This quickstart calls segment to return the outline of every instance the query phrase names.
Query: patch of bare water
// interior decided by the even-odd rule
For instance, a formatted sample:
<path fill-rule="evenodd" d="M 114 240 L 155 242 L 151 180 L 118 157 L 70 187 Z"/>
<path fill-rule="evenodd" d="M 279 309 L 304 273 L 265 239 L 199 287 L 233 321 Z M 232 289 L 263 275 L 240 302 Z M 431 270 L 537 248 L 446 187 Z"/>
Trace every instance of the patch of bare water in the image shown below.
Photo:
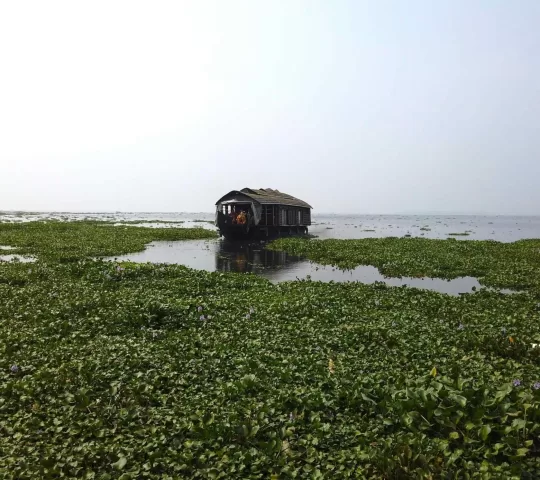
<path fill-rule="evenodd" d="M 530 238 L 540 238 L 540 216 L 484 216 L 462 215 L 360 215 L 320 214 L 314 209 L 313 216 L 313 224 L 310 228 L 310 233 L 321 238 L 374 238 L 395 236 L 396 237 L 455 238 L 459 240 L 493 240 L 507 242 Z M 150 213 L 138 212 L 81 213 L 65 212 L 0 212 L 0 222 L 18 223 L 39 220 L 73 221 L 78 220 L 101 220 L 119 222 L 151 221 L 156 220 L 168 222 L 182 223 L 182 227 L 200 226 L 204 228 L 216 228 L 208 222 L 214 221 L 214 213 L 208 212 L 191 213 L 187 212 L 154 212 Z M 150 225 L 164 227 L 166 223 L 157 223 Z"/>
<path fill-rule="evenodd" d="M 0 262 L 16 262 L 27 263 L 31 263 L 36 261 L 36 258 L 31 256 L 26 256 L 14 254 L 10 254 L 12 255 L 0 255 Z"/>
<path fill-rule="evenodd" d="M 186 221 L 172 222 L 148 222 L 134 223 L 128 224 L 119 222 L 114 224 L 114 226 L 130 226 L 152 228 L 200 228 L 218 231 L 214 224 L 207 221 L 196 221 L 184 220 Z"/>
<path fill-rule="evenodd" d="M 109 260 L 122 261 L 179 264 L 200 270 L 257 274 L 275 283 L 279 282 L 310 279 L 315 281 L 334 282 L 358 282 L 366 284 L 382 282 L 390 286 L 406 286 L 435 291 L 451 295 L 470 293 L 484 288 L 475 277 L 462 277 L 450 280 L 436 278 L 386 277 L 374 266 L 360 266 L 350 270 L 341 270 L 335 267 L 321 265 L 281 251 L 266 250 L 263 243 L 248 243 L 230 242 L 223 240 L 196 240 L 192 241 L 166 242 L 151 242 L 144 251 L 117 257 L 110 257 Z M 513 293 L 507 290 L 502 293 Z"/>

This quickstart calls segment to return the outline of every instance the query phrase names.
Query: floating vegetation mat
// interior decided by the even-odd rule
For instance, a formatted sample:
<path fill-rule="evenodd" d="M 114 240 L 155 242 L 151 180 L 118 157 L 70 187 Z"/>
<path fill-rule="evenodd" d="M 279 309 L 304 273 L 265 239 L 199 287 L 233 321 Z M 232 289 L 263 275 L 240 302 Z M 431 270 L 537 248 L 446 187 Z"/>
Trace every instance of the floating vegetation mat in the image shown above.
<path fill-rule="evenodd" d="M 428 277 L 450 279 L 466 276 L 476 277 L 483 286 L 540 292 L 540 240 L 522 240 L 511 243 L 504 243 L 492 241 L 458 241 L 454 239 L 440 240 L 417 238 L 401 238 L 391 237 L 353 240 L 308 240 L 297 238 L 283 238 L 272 243 L 267 247 L 276 250 L 283 250 L 291 254 L 301 256 L 322 264 L 332 265 L 346 269 L 352 269 L 360 265 L 372 265 L 378 267 L 381 273 L 388 276 Z"/>
<path fill-rule="evenodd" d="M 87 258 L 142 250 L 149 241 L 206 238 L 214 233 L 200 229 L 117 227 L 97 222 L 49 223 L 0 224 L 0 244 L 11 245 L 39 259 L 35 264 L 0 263 L 0 469 L 3 478 L 21 479 L 46 478 L 224 478 L 537 478 L 540 471 L 540 347 L 540 298 L 537 279 L 538 241 L 509 244 L 503 255 L 498 244 L 414 239 L 376 240 L 331 245 L 316 241 L 282 241 L 280 247 L 350 265 L 368 260 L 396 273 L 441 276 L 437 269 L 452 274 L 480 276 L 489 285 L 520 287 L 525 293 L 506 295 L 486 290 L 457 297 L 422 290 L 353 283 L 287 282 L 276 285 L 256 276 L 191 270 L 183 266 L 105 262 Z"/>

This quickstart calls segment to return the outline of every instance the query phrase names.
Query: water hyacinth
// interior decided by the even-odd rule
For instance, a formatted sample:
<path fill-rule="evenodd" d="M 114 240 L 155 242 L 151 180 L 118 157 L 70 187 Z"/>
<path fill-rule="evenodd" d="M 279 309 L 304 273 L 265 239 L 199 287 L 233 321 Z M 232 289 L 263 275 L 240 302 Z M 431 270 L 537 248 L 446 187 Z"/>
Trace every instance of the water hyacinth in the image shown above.
<path fill-rule="evenodd" d="M 461 322 L 458 327 L 458 330 L 463 330 L 465 327 Z"/>
<path fill-rule="evenodd" d="M 245 317 L 248 321 L 251 317 L 251 316 L 248 312 L 248 315 L 247 313 Z"/>
<path fill-rule="evenodd" d="M 202 312 L 203 311 L 203 307 L 202 306 L 198 306 L 197 310 L 198 312 Z"/>
<path fill-rule="evenodd" d="M 279 476 L 285 468 L 298 477 L 365 478 L 471 478 L 480 473 L 490 478 L 538 478 L 538 459 L 534 448 L 539 425 L 540 371 L 537 349 L 530 349 L 531 342 L 540 342 L 539 316 L 534 309 L 540 297 L 540 270 L 508 262 L 508 253 L 537 265 L 540 241 L 505 244 L 474 242 L 461 252 L 461 242 L 407 240 L 408 246 L 389 268 L 400 274 L 430 273 L 430 255 L 422 256 L 427 249 L 446 261 L 451 275 L 474 273 L 469 267 L 478 257 L 488 282 L 537 284 L 539 289 L 514 296 L 498 295 L 488 291 L 459 298 L 410 288 L 383 288 L 379 285 L 285 282 L 275 285 L 254 275 L 216 274 L 169 265 L 166 275 L 159 273 L 161 265 L 125 266 L 136 281 L 121 281 L 125 275 L 116 272 L 117 261 L 105 265 L 94 257 L 140 250 L 159 230 L 141 229 L 117 236 L 110 227 L 76 222 L 71 226 L 0 227 L 0 243 L 33 244 L 32 251 L 48 261 L 39 266 L 40 278 L 25 277 L 26 266 L 0 266 L 0 314 L 6 365 L 0 378 L 1 408 L 13 429 L 3 430 L 0 469 L 15 478 L 42 478 L 51 459 L 50 472 L 56 476 L 176 478 L 199 462 L 207 475 L 222 478 Z M 375 239 L 360 243 L 363 261 L 400 252 L 402 241 Z M 194 434 L 183 434 L 155 458 L 155 440 L 170 438 L 173 426 L 195 428 Z M 495 413 L 494 399 L 510 405 L 510 413 L 528 411 L 524 429 L 522 417 Z M 155 240 L 177 240 L 185 233 L 161 232 Z M 358 455 L 354 438 L 361 431 L 362 450 L 369 449 L 369 455 Z M 501 262 L 491 260 L 494 250 L 501 250 Z M 511 348 L 506 338 L 511 331 L 517 343 Z M 508 333 L 501 337 L 501 323 L 508 323 Z M 351 241 L 334 249 L 340 256 Z M 79 264 L 54 261 L 84 258 Z M 105 268 L 116 282 L 104 281 Z M 450 332 L 465 320 L 464 331 Z M 19 360 L 18 374 L 9 370 Z M 373 308 L 376 298 L 385 309 Z M 61 302 L 48 295 L 58 291 Z M 468 381 L 449 381 L 456 375 Z"/>
<path fill-rule="evenodd" d="M 201 315 L 199 319 L 200 321 L 204 321 L 206 319 L 204 315 Z"/>
<path fill-rule="evenodd" d="M 11 366 L 10 371 L 13 373 L 17 373 L 19 372 L 19 368 L 17 364 Z"/>
<path fill-rule="evenodd" d="M 518 387 L 521 386 L 521 381 L 518 379 L 514 379 L 512 383 L 514 387 Z"/>

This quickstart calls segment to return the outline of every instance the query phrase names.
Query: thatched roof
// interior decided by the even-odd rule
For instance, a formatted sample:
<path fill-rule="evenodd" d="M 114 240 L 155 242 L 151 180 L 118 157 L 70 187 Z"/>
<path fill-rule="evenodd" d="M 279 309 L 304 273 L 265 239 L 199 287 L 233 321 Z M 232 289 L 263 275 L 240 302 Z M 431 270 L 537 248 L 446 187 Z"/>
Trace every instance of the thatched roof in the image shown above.
<path fill-rule="evenodd" d="M 245 188 L 239 191 L 232 191 L 220 199 L 216 204 L 220 203 L 225 198 L 232 194 L 239 193 L 244 194 L 260 204 L 280 204 L 308 208 L 312 208 L 309 204 L 297 198 L 285 193 L 275 190 L 267 188 L 268 189 L 257 189 Z"/>

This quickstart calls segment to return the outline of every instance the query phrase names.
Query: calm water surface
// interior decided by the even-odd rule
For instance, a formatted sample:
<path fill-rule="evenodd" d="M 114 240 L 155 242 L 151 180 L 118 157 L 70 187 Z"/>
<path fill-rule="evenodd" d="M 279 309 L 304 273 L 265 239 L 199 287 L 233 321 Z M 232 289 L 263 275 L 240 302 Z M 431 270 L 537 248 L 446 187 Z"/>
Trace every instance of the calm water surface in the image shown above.
<path fill-rule="evenodd" d="M 453 237 L 461 240 L 474 239 L 484 240 L 488 239 L 505 242 L 512 242 L 520 239 L 540 238 L 540 216 L 488 216 L 436 215 L 319 215 L 315 211 L 313 215 L 313 224 L 309 232 L 321 238 L 369 238 L 395 236 L 400 237 L 407 235 L 429 238 L 449 238 L 451 233 L 465 233 L 468 235 Z M 176 227 L 180 226 L 187 227 L 196 226 L 213 229 L 215 227 L 205 222 L 214 220 L 214 214 L 206 212 L 192 213 L 185 212 L 169 213 L 146 213 L 128 212 L 106 213 L 54 213 L 0 212 L 0 222 L 25 222 L 35 220 L 60 220 L 65 221 L 86 219 L 114 221 L 120 223 L 124 221 L 144 221 L 157 220 L 183 223 L 174 225 L 145 223 L 140 226 Z"/>
<path fill-rule="evenodd" d="M 367 284 L 382 282 L 391 286 L 408 286 L 431 290 L 453 295 L 470 292 L 483 288 L 475 277 L 463 277 L 447 281 L 435 278 L 391 278 L 383 276 L 375 266 L 360 266 L 351 270 L 342 270 L 329 266 L 325 266 L 279 251 L 266 250 L 263 243 L 253 243 L 231 242 L 224 240 L 195 240 L 193 241 L 165 242 L 151 242 L 145 251 L 118 257 L 109 257 L 110 260 L 159 263 L 181 264 L 196 269 L 211 271 L 246 273 L 254 273 L 274 282 L 311 279 L 315 281 L 336 282 L 356 281 Z"/>
<path fill-rule="evenodd" d="M 25 256 L 14 254 L 10 254 L 12 255 L 0 255 L 0 262 L 14 262 L 31 263 L 36 261 L 35 257 L 29 256 Z"/>
<path fill-rule="evenodd" d="M 454 238 L 462 240 L 494 240 L 504 242 L 513 242 L 521 239 L 540 238 L 540 217 L 480 216 L 427 216 L 367 215 L 357 216 L 328 215 L 324 216 L 314 216 L 314 224 L 309 232 L 322 238 L 369 238 L 413 236 L 438 239 L 445 238 Z M 466 235 L 452 236 L 453 232 Z"/>
<path fill-rule="evenodd" d="M 385 278 L 374 266 L 361 266 L 349 271 L 342 271 L 332 267 L 319 265 L 283 252 L 267 251 L 262 243 L 232 243 L 221 240 L 204 241 L 156 242 L 149 245 L 145 251 L 124 256 L 118 259 L 143 262 L 175 263 L 198 269 L 213 271 L 252 272 L 275 282 L 308 278 L 324 281 L 357 281 L 370 284 L 379 281 L 394 286 L 405 285 L 433 290 L 454 295 L 482 288 L 475 278 L 465 277 L 449 281 L 429 278 Z M 464 241 L 471 240 L 492 240 L 508 242 L 531 238 L 540 238 L 540 217 L 510 216 L 412 215 L 318 215 L 314 213 L 313 224 L 309 232 L 321 239 L 334 238 L 345 239 L 413 236 L 438 239 L 453 238 Z M 215 229 L 209 222 L 213 220 L 215 214 L 206 212 L 194 213 L 181 212 L 175 213 L 50 213 L 0 212 L 0 222 L 26 222 L 34 220 L 53 220 L 68 221 L 85 219 L 113 221 L 120 225 L 124 222 L 141 221 L 140 226 L 153 227 L 197 227 Z M 152 219 L 174 223 L 151 223 Z M 464 234 L 456 236 L 450 234 Z"/>

